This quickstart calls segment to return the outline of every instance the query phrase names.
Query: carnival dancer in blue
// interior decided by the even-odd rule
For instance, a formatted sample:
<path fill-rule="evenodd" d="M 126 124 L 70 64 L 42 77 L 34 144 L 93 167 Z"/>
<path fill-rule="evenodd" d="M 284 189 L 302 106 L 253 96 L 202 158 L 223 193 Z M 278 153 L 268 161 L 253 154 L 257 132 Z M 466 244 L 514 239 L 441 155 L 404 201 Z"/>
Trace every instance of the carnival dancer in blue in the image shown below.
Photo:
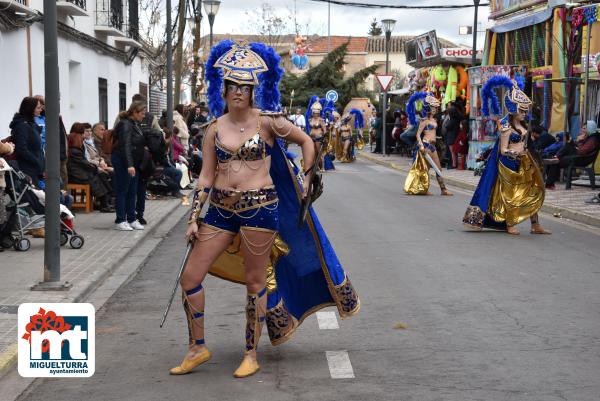
<path fill-rule="evenodd" d="M 497 76 L 488 80 L 482 89 L 482 112 L 483 116 L 499 115 L 501 111 L 498 99 L 494 91 L 498 87 L 504 87 L 506 91 L 504 102 L 509 114 L 499 121 L 500 134 L 487 160 L 486 166 L 470 204 L 463 218 L 463 222 L 469 229 L 480 230 L 484 227 L 505 230 L 510 234 L 519 235 L 516 225 L 525 220 L 531 219 L 531 234 L 551 234 L 539 224 L 538 212 L 544 202 L 545 190 L 542 175 L 538 166 L 527 148 L 527 118 L 532 102 L 522 90 L 522 81 L 513 80 L 504 76 Z"/>
<path fill-rule="evenodd" d="M 429 188 L 429 169 L 432 168 L 436 169 L 436 178 L 440 187 L 442 196 L 451 196 L 454 194 L 447 190 L 443 178 L 437 171 L 441 171 L 441 165 L 438 153 L 436 147 L 437 135 L 437 123 L 435 116 L 440 106 L 439 100 L 430 93 L 426 92 L 415 92 L 409 99 L 407 106 L 407 113 L 411 125 L 419 127 L 416 136 L 418 147 L 415 153 L 413 164 L 410 169 L 404 184 L 404 191 L 410 195 L 430 195 Z M 417 118 L 416 102 L 422 101 L 421 116 L 420 123 Z"/>
<path fill-rule="evenodd" d="M 189 337 L 188 351 L 180 365 L 170 370 L 171 374 L 185 374 L 211 358 L 204 337 L 205 290 L 202 285 L 207 272 L 247 286 L 244 358 L 233 376 L 243 378 L 259 371 L 256 353 L 263 324 L 266 323 L 271 342 L 276 345 L 289 339 L 303 319 L 320 308 L 336 305 L 341 317 L 347 317 L 357 313 L 361 304 L 313 210 L 309 210 L 305 223 L 299 228 L 298 217 L 305 188 L 313 175 L 315 150 L 311 138 L 280 114 L 278 85 L 283 73 L 279 65 L 280 59 L 273 49 L 260 43 L 244 44 L 226 40 L 213 47 L 206 68 L 210 111 L 217 118 L 206 130 L 203 146 L 203 168 L 199 178 L 186 236 L 195 242 L 181 279 L 183 305 L 187 318 Z M 282 146 L 282 138 L 300 145 L 305 163 L 305 171 L 299 171 Z M 204 219 L 200 218 L 202 207 L 208 201 L 209 206 Z"/>

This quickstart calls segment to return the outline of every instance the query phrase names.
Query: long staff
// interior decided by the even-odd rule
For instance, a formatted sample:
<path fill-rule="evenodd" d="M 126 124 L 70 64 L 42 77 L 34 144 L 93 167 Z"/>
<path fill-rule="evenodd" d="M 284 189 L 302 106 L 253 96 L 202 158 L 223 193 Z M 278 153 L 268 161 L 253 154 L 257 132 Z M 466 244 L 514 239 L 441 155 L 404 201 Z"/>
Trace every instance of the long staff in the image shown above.
<path fill-rule="evenodd" d="M 180 282 L 181 277 L 187 263 L 190 254 L 193 247 L 193 241 L 190 240 L 187 245 L 187 247 L 184 255 L 183 260 L 174 284 L 168 303 L 164 312 L 160 326 L 162 328 L 165 322 L 166 318 L 168 314 L 174 298 L 176 292 Z"/>

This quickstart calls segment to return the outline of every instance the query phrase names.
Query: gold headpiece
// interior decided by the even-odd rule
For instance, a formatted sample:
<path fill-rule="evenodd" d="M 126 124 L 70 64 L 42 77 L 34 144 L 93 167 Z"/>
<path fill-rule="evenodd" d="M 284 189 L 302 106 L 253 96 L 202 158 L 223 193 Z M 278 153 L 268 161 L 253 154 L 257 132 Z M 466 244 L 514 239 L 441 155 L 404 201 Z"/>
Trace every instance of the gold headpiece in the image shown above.
<path fill-rule="evenodd" d="M 224 69 L 224 79 L 229 80 L 242 85 L 258 85 L 258 79 L 257 74 L 269 70 L 264 60 L 256 53 L 250 49 L 249 45 L 245 42 L 240 42 L 232 45 L 231 49 L 224 54 L 215 62 L 214 67 L 218 67 Z"/>
<path fill-rule="evenodd" d="M 524 111 L 528 111 L 532 103 L 531 99 L 520 89 L 517 82 L 513 79 L 513 87 L 506 95 L 506 100 L 507 100 L 513 103 L 517 106 L 517 109 Z"/>
<path fill-rule="evenodd" d="M 316 112 L 320 113 L 322 109 L 322 106 L 320 102 L 319 101 L 315 101 L 311 107 L 311 110 L 313 113 Z"/>
<path fill-rule="evenodd" d="M 439 100 L 432 95 L 427 95 L 425 98 L 425 103 L 426 103 L 431 107 L 439 108 L 440 106 L 441 105 Z"/>

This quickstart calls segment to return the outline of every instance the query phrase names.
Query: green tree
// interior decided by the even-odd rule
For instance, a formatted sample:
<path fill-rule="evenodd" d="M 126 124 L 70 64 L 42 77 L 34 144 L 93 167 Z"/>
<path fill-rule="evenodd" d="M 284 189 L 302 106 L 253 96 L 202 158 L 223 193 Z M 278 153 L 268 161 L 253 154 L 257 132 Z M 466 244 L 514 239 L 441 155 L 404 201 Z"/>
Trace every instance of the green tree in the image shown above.
<path fill-rule="evenodd" d="M 369 36 L 378 36 L 382 35 L 383 32 L 376 19 L 377 18 L 373 18 L 373 19 L 371 22 L 368 33 Z"/>
<path fill-rule="evenodd" d="M 373 65 L 360 70 L 347 79 L 344 79 L 344 73 L 345 57 L 347 52 L 348 42 L 332 50 L 319 64 L 311 68 L 303 75 L 297 75 L 287 72 L 281 82 L 282 106 L 289 106 L 290 102 L 290 95 L 293 89 L 295 94 L 293 104 L 305 107 L 310 99 L 313 95 L 323 96 L 325 92 L 331 89 L 335 89 L 340 95 L 335 107 L 342 108 L 349 102 L 352 97 L 364 97 L 367 93 L 363 88 L 363 84 L 365 79 L 376 71 L 377 66 Z"/>

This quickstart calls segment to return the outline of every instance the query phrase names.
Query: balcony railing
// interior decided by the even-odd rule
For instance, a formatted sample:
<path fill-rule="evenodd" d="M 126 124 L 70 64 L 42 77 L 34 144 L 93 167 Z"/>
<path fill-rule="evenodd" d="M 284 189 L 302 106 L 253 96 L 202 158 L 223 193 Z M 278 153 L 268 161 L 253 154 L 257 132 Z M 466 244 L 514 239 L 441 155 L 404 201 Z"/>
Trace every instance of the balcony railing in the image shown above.
<path fill-rule="evenodd" d="M 120 31 L 124 30 L 123 29 L 124 22 L 123 13 L 123 6 L 121 1 L 97 0 L 96 19 L 96 26 L 105 26 L 114 28 Z"/>
<path fill-rule="evenodd" d="M 86 0 L 65 0 L 70 3 L 71 3 L 84 10 L 87 10 L 86 4 Z"/>

